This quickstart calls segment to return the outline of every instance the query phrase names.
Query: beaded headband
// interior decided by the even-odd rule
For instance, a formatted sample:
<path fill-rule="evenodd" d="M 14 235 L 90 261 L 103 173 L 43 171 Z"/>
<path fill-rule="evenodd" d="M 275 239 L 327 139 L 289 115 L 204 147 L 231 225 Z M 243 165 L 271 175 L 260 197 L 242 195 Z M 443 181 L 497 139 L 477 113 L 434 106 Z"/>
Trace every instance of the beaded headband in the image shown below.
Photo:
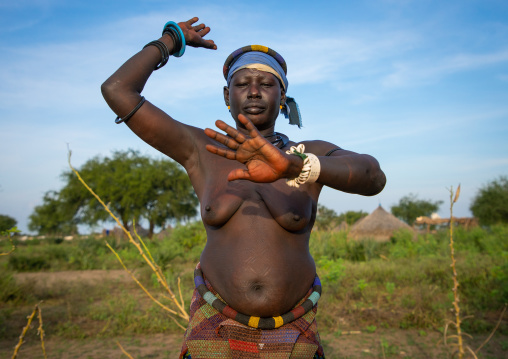
<path fill-rule="evenodd" d="M 225 79 L 227 80 L 229 70 L 233 64 L 239 57 L 245 53 L 249 52 L 254 51 L 265 53 L 269 55 L 275 59 L 279 64 L 282 68 L 285 74 L 287 74 L 287 66 L 285 61 L 282 56 L 275 51 L 265 46 L 259 45 L 249 45 L 240 48 L 231 53 L 226 60 L 223 67 L 223 74 Z"/>
<path fill-rule="evenodd" d="M 285 61 L 282 56 L 272 49 L 261 45 L 249 45 L 240 48 L 231 53 L 226 60 L 223 67 L 223 74 L 229 86 L 229 82 L 234 72 L 230 74 L 231 70 L 235 71 L 236 66 L 233 65 L 245 54 L 251 52 L 257 52 L 268 55 L 261 63 L 264 65 L 268 65 L 265 61 L 272 62 L 271 66 L 275 71 L 267 71 L 272 73 L 276 72 L 275 76 L 280 79 L 286 93 L 287 91 L 288 83 L 286 78 L 287 70 L 287 66 Z M 290 124 L 294 125 L 298 125 L 299 129 L 302 125 L 301 114 L 298 106 L 293 97 L 286 96 L 286 101 L 281 109 L 281 113 L 288 119 Z"/>

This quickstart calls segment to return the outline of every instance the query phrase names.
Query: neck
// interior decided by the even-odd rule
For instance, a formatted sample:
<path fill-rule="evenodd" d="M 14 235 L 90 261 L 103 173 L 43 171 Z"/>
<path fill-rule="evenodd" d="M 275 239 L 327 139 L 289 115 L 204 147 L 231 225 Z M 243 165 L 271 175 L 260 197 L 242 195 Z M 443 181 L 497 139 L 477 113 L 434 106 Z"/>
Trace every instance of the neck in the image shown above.
<path fill-rule="evenodd" d="M 257 129 L 262 136 L 267 137 L 275 134 L 275 125 L 273 125 L 265 129 L 261 129 L 257 128 Z M 237 125 L 236 127 L 238 131 L 247 136 L 249 136 L 249 131 L 245 128 Z"/>
<path fill-rule="evenodd" d="M 271 126 L 270 128 L 262 130 L 258 130 L 262 136 L 275 146 L 279 148 L 281 148 L 285 147 L 289 140 L 287 136 L 281 133 L 275 132 L 274 130 L 274 126 Z M 243 134 L 248 137 L 250 137 L 248 130 L 242 127 L 237 126 L 237 130 Z"/>
<path fill-rule="evenodd" d="M 279 148 L 280 149 L 284 148 L 289 141 L 289 140 L 287 136 L 283 134 L 278 132 L 274 132 L 273 134 L 265 135 L 264 137 L 275 146 Z"/>

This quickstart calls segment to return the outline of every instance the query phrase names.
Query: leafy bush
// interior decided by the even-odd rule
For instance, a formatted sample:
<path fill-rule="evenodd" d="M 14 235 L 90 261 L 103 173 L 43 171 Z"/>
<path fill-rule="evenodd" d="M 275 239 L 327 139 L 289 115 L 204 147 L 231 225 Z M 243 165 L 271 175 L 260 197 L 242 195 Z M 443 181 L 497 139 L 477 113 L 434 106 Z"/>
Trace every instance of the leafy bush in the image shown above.
<path fill-rule="evenodd" d="M 207 235 L 204 226 L 200 220 L 184 225 L 177 226 L 172 232 L 170 241 L 175 243 L 170 247 L 177 249 L 183 261 L 189 261 L 196 264 L 198 262 L 202 251 L 206 243 Z"/>
<path fill-rule="evenodd" d="M 473 201 L 470 208 L 476 218 L 478 218 L 482 225 L 489 225 L 503 223 L 508 223 L 508 209 L 506 205 L 508 198 L 508 177 L 504 176 L 500 176 L 499 178 L 492 181 L 480 188 Z"/>
<path fill-rule="evenodd" d="M 14 301 L 25 298 L 25 294 L 20 286 L 16 282 L 11 271 L 0 270 L 0 302 L 5 303 L 10 301 Z"/>
<path fill-rule="evenodd" d="M 174 241 L 184 248 L 184 250 L 189 250 L 197 246 L 203 246 L 206 242 L 206 232 L 203 223 L 200 221 L 196 221 L 190 223 L 186 225 L 180 225 L 176 227 L 173 231 L 171 235 L 171 240 Z"/>
<path fill-rule="evenodd" d="M 335 260 L 331 260 L 323 258 L 317 263 L 320 273 L 321 271 L 321 280 L 323 284 L 333 285 L 337 285 L 342 279 L 345 275 L 345 267 L 343 262 L 341 259 Z"/>
<path fill-rule="evenodd" d="M 9 269 L 22 272 L 37 271 L 49 269 L 51 266 L 50 264 L 43 255 L 33 255 L 35 256 L 28 255 L 24 255 L 17 253 L 18 254 L 9 256 L 8 265 Z"/>
<path fill-rule="evenodd" d="M 7 215 L 0 214 L 0 233 L 5 232 L 12 228 L 16 226 L 17 223 L 16 219 L 13 218 Z"/>
<path fill-rule="evenodd" d="M 345 250 L 347 239 L 345 232 L 335 232 L 316 230 L 311 233 L 309 249 L 312 255 L 317 262 L 322 258 L 325 258 L 333 260 L 345 257 L 346 249 Z"/>
<path fill-rule="evenodd" d="M 432 235 L 419 235 L 415 241 L 413 232 L 406 230 L 401 230 L 396 232 L 395 232 L 391 240 L 391 244 L 389 247 L 389 254 L 390 258 L 412 258 L 426 256 L 435 256 L 441 254 L 446 256 L 443 250 L 446 250 L 447 243 L 444 241 L 448 239 L 442 238 L 437 239 Z"/>
<path fill-rule="evenodd" d="M 341 259 L 358 262 L 359 261 L 367 261 L 378 257 L 386 252 L 386 244 L 378 241 L 366 239 L 361 241 L 351 240 L 347 238 L 347 233 L 343 231 L 339 232 L 319 231 L 313 231 L 311 235 L 310 246 L 310 251 L 316 261 L 318 261 L 322 258 L 327 258 L 332 260 Z"/>

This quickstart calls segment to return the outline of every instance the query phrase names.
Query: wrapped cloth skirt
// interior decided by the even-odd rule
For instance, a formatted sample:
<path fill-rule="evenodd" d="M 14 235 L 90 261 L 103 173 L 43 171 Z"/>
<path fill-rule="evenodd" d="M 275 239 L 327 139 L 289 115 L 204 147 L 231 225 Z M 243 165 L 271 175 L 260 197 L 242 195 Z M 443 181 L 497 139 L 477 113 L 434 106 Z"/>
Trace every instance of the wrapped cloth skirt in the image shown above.
<path fill-rule="evenodd" d="M 180 358 L 204 359 L 249 358 L 296 358 L 301 359 L 324 358 L 323 349 L 321 345 L 315 318 L 317 311 L 316 287 L 321 291 L 319 280 L 315 281 L 306 296 L 297 304 L 293 310 L 280 317 L 272 318 L 265 318 L 249 317 L 235 311 L 228 306 L 205 278 L 198 263 L 195 273 L 195 287 L 190 308 L 190 320 L 184 338 Z M 258 323 L 265 323 L 264 327 L 272 325 L 274 329 L 261 329 Z M 309 299 L 312 299 L 313 306 L 308 311 L 302 308 L 309 306 Z M 241 320 L 244 324 L 234 318 Z"/>

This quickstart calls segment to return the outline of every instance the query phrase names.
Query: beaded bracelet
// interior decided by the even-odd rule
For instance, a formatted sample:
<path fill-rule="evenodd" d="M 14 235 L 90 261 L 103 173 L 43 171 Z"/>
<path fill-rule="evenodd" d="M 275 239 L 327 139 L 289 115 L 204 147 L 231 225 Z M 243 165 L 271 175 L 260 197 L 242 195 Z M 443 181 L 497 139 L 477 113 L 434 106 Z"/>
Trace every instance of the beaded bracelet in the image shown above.
<path fill-rule="evenodd" d="M 172 55 L 176 57 L 181 57 L 185 52 L 186 44 L 184 35 L 180 27 L 174 21 L 170 21 L 165 24 L 163 29 L 162 34 L 163 35 L 167 33 L 171 36 L 174 42 L 174 50 Z"/>
<path fill-rule="evenodd" d="M 115 123 L 118 124 L 125 122 L 126 123 L 137 111 L 143 104 L 146 100 L 144 96 L 142 96 L 140 101 L 131 112 L 121 119 L 119 115 L 115 120 Z"/>
<path fill-rule="evenodd" d="M 319 278 L 316 274 L 312 287 L 312 292 L 302 303 L 283 315 L 275 317 L 259 317 L 246 315 L 238 312 L 218 298 L 210 291 L 206 285 L 201 267 L 199 262 L 194 270 L 194 277 L 195 287 L 202 298 L 210 305 L 222 314 L 240 323 L 253 328 L 264 329 L 273 329 L 278 328 L 299 318 L 311 310 L 317 303 L 321 295 L 322 291 L 321 283 Z"/>
<path fill-rule="evenodd" d="M 174 46 L 173 44 L 173 49 L 171 53 L 169 54 L 171 55 L 175 54 L 177 51 L 175 50 L 181 46 L 178 35 L 174 29 L 171 29 L 167 31 L 163 34 L 168 34 L 172 39 Z"/>
<path fill-rule="evenodd" d="M 291 179 L 287 179 L 286 182 L 288 186 L 297 188 L 302 184 L 307 183 L 311 183 L 316 182 L 320 174 L 320 164 L 319 160 L 315 154 L 309 153 L 304 153 L 305 147 L 302 143 L 297 146 L 293 146 L 285 153 L 298 156 L 303 159 L 303 165 L 302 170 L 298 177 Z"/>
<path fill-rule="evenodd" d="M 163 67 L 168 61 L 170 55 L 170 51 L 165 43 L 159 40 L 155 40 L 150 42 L 143 47 L 143 49 L 149 46 L 154 46 L 158 48 L 161 53 L 161 61 L 155 66 L 154 70 L 157 70 Z"/>

